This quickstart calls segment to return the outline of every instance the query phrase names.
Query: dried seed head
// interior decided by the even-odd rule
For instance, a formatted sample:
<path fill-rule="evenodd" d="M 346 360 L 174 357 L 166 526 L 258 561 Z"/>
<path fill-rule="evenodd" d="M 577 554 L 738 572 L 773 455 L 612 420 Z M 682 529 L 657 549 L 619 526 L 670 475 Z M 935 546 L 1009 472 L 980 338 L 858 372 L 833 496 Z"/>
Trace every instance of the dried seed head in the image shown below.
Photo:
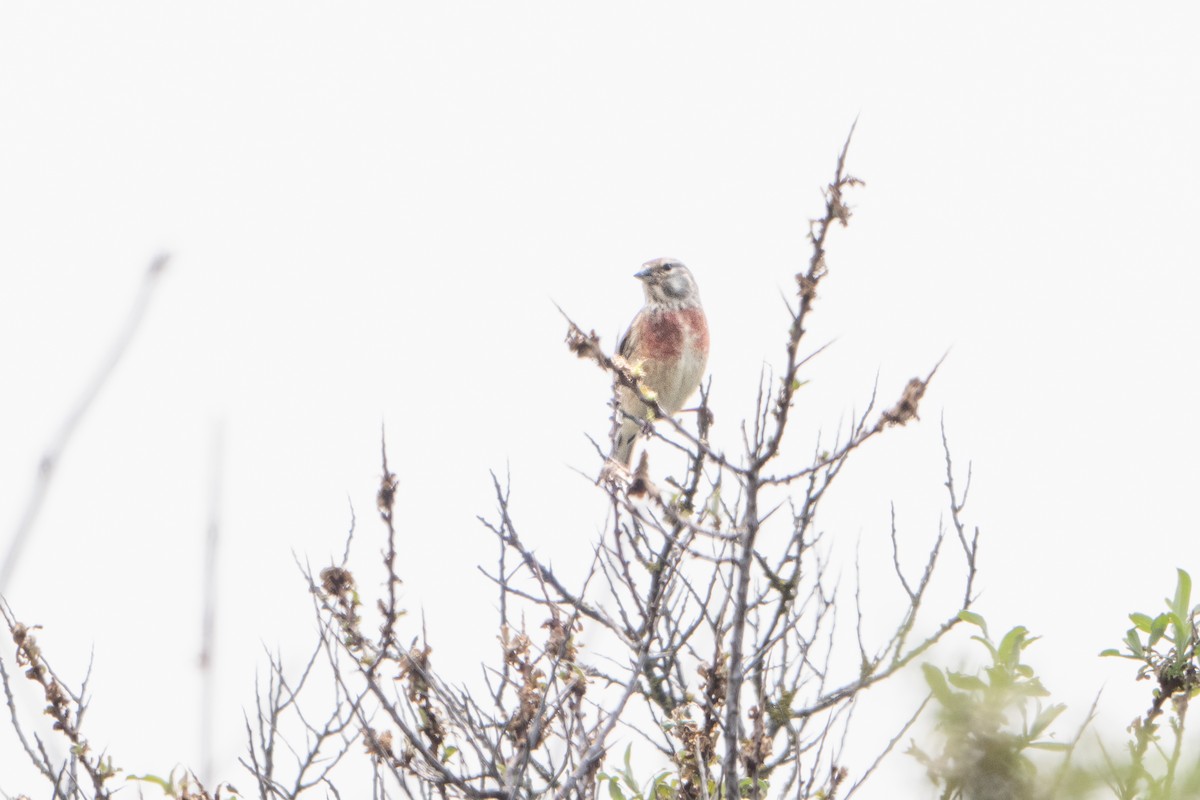
<path fill-rule="evenodd" d="M 352 575 L 348 570 L 338 567 L 329 567 L 321 571 L 322 589 L 327 595 L 340 598 L 355 591 L 355 583 Z"/>
<path fill-rule="evenodd" d="M 897 426 L 902 426 L 913 419 L 918 419 L 918 406 L 927 386 L 926 382 L 918 378 L 912 378 L 908 383 L 899 401 L 893 407 L 882 414 L 879 426 L 882 427 L 886 425 Z"/>

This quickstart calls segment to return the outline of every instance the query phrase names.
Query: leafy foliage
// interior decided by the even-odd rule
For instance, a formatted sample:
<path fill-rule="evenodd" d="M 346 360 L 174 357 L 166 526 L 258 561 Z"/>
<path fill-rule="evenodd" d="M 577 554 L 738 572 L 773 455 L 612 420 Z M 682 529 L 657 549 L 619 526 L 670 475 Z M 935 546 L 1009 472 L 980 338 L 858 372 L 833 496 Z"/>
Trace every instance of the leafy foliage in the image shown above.
<path fill-rule="evenodd" d="M 992 663 L 973 674 L 939 669 L 929 664 L 923 664 L 924 676 L 937 707 L 937 727 L 945 739 L 941 754 L 934 757 L 913 744 L 908 752 L 922 762 L 934 784 L 944 787 L 942 798 L 972 797 L 1030 797 L 1036 768 L 1026 753 L 1027 749 L 1064 750 L 1068 746 L 1043 738 L 1052 723 L 1066 709 L 1063 704 L 1042 704 L 1049 694 L 1033 671 L 1022 659 L 1025 650 L 1036 641 L 1023 626 L 1010 629 L 997 644 L 990 638 L 984 618 L 972 612 L 963 612 L 960 618 L 978 628 L 980 633 L 971 637 L 988 651 Z"/>
<path fill-rule="evenodd" d="M 1044 701 L 1050 695 L 1023 656 L 1036 639 L 1023 626 L 1010 629 L 997 644 L 989 636 L 985 619 L 971 611 L 961 612 L 960 617 L 981 631 L 972 638 L 986 650 L 991 663 L 970 674 L 923 664 L 924 675 L 935 707 L 940 746 L 936 754 L 913 743 L 908 750 L 924 767 L 944 799 L 987 800 L 991 798 L 1077 798 L 1112 797 L 1121 800 L 1170 800 L 1200 797 L 1200 766 L 1186 752 L 1184 737 L 1188 703 L 1200 690 L 1200 663 L 1197 659 L 1196 622 L 1200 607 L 1191 605 L 1191 579 L 1187 572 L 1179 568 L 1174 593 L 1164 601 L 1167 610 L 1156 615 L 1134 612 L 1121 649 L 1104 649 L 1102 656 L 1123 658 L 1139 664 L 1135 679 L 1154 681 L 1150 708 L 1129 726 L 1130 737 L 1121 756 L 1110 753 L 1098 733 L 1095 738 L 1100 758 L 1079 766 L 1072 761 L 1083 734 L 1094 718 L 1095 705 L 1075 737 L 1069 743 L 1055 740 L 1050 729 L 1066 707 Z"/>

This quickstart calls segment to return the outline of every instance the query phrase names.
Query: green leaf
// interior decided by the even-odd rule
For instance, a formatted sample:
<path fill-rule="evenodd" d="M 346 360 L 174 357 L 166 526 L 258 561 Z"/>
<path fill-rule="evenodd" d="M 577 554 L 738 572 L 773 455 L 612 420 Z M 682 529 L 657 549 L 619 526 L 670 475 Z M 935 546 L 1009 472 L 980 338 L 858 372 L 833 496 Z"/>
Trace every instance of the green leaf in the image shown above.
<path fill-rule="evenodd" d="M 1186 641 L 1179 639 L 1181 630 L 1184 628 L 1184 620 L 1173 612 L 1167 612 L 1159 616 L 1163 619 L 1162 625 L 1164 632 L 1167 626 L 1173 629 L 1173 634 L 1170 638 L 1173 643 L 1181 644 L 1186 647 Z M 1184 649 L 1181 645 L 1178 649 Z"/>
<path fill-rule="evenodd" d="M 756 783 L 760 793 L 765 793 L 769 787 L 768 781 L 759 778 L 756 782 L 752 777 L 744 777 L 739 782 L 739 787 L 740 793 L 744 795 L 749 793 L 751 789 Z"/>
<path fill-rule="evenodd" d="M 1180 617 L 1184 617 L 1188 616 L 1188 609 L 1190 605 L 1191 583 L 1190 575 L 1185 570 L 1177 568 L 1178 577 L 1174 602 L 1171 606 L 1172 610 Z"/>
<path fill-rule="evenodd" d="M 1189 574 L 1181 569 L 1177 569 L 1178 574 L 1176 591 L 1174 599 L 1170 606 L 1172 613 L 1172 623 L 1175 632 L 1174 643 L 1177 650 L 1181 652 L 1191 647 L 1192 631 L 1190 608 L 1191 582 Z"/>
<path fill-rule="evenodd" d="M 671 773 L 668 771 L 664 771 L 656 775 L 653 779 L 649 796 L 655 800 L 668 800 L 675 797 L 676 793 L 671 780 Z"/>
<path fill-rule="evenodd" d="M 631 764 L 631 754 L 632 744 L 628 744 L 624 756 L 624 768 L 622 776 L 625 782 L 626 786 L 632 790 L 636 794 L 638 790 L 638 785 L 635 777 L 632 771 Z"/>
<path fill-rule="evenodd" d="M 143 776 L 131 775 L 127 776 L 127 780 L 134 780 L 149 783 L 157 786 L 169 797 L 176 797 L 175 787 L 172 784 L 172 782 L 155 775 L 148 774 Z"/>
<path fill-rule="evenodd" d="M 1030 674 L 1025 682 L 1015 684 L 1014 689 L 1020 696 L 1027 697 L 1044 697 L 1050 694 L 1041 683 L 1039 679 L 1033 676 L 1031 669 Z M 1022 665 L 1023 669 L 1029 669 L 1029 668 Z"/>
<path fill-rule="evenodd" d="M 997 650 L 990 640 L 981 636 L 972 636 L 971 639 L 980 643 L 987 649 L 994 661 L 997 657 Z"/>
<path fill-rule="evenodd" d="M 958 618 L 963 621 L 980 628 L 985 636 L 987 636 L 987 628 L 986 623 L 982 615 L 966 610 L 958 612 Z"/>
<path fill-rule="evenodd" d="M 1134 623 L 1135 627 L 1143 632 L 1151 632 L 1153 620 L 1148 615 L 1136 612 L 1129 615 L 1130 620 Z"/>
<path fill-rule="evenodd" d="M 998 650 L 997 662 L 1011 667 L 1019 664 L 1019 654 L 1026 644 L 1025 639 L 1028 633 L 1027 629 L 1022 626 L 1016 626 L 1005 635 L 1000 644 Z"/>
<path fill-rule="evenodd" d="M 1040 711 L 1031 727 L 1028 735 L 1031 738 L 1038 736 L 1047 729 L 1054 720 L 1066 710 L 1066 704 L 1054 704 Z"/>
<path fill-rule="evenodd" d="M 934 696 L 943 706 L 949 707 L 954 701 L 954 696 L 947 683 L 944 675 L 939 669 L 930 664 L 922 664 L 922 668 L 926 682 Z"/>
<path fill-rule="evenodd" d="M 909 755 L 916 759 L 920 764 L 931 769 L 934 765 L 933 759 L 916 745 L 913 741 L 905 752 L 905 754 Z"/>
<path fill-rule="evenodd" d="M 1138 658 L 1143 658 L 1145 653 L 1144 649 L 1138 636 L 1136 628 L 1128 630 L 1126 637 L 1126 643 L 1129 647 L 1130 651 Z"/>
<path fill-rule="evenodd" d="M 1122 657 L 1129 657 L 1117 649 L 1113 648 L 1109 648 L 1100 652 L 1099 655 L 1101 657 L 1107 657 L 1111 656 Z"/>
<path fill-rule="evenodd" d="M 982 691 L 988 688 L 987 684 L 978 677 L 974 675 L 969 675 L 958 673 L 949 673 L 948 678 L 950 684 L 957 688 L 969 691 Z"/>
<path fill-rule="evenodd" d="M 609 794 L 612 800 L 627 800 L 621 789 L 619 780 L 615 777 L 609 779 Z"/>
<path fill-rule="evenodd" d="M 1027 747 L 1046 751 L 1061 752 L 1069 751 L 1072 747 L 1068 744 L 1058 742 L 1041 741 L 1028 743 Z"/>
<path fill-rule="evenodd" d="M 1149 636 L 1147 645 L 1152 646 L 1164 636 L 1167 627 L 1174 615 L 1165 613 L 1157 616 L 1152 622 L 1148 630 Z"/>

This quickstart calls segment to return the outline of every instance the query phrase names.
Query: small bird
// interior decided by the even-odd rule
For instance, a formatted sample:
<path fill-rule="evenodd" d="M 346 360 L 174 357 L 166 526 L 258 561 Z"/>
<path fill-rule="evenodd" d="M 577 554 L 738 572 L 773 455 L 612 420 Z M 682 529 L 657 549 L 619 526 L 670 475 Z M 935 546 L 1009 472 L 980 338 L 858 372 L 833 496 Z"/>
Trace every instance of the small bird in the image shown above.
<path fill-rule="evenodd" d="M 643 282 L 646 303 L 634 318 L 619 345 L 619 353 L 640 375 L 639 381 L 667 414 L 676 414 L 699 386 L 706 365 L 709 346 L 708 326 L 694 278 L 686 266 L 674 259 L 660 258 L 645 263 L 635 277 Z M 650 417 L 651 410 L 630 388 L 617 387 L 618 425 L 610 458 L 628 469 L 634 444 Z"/>

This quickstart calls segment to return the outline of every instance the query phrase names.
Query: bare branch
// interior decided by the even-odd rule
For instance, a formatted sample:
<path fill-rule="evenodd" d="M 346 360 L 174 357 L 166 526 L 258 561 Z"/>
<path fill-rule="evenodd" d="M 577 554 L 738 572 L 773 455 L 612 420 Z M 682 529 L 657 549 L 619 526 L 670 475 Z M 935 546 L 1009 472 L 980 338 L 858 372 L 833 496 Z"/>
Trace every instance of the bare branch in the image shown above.
<path fill-rule="evenodd" d="M 5 595 L 25 545 L 34 527 L 58 466 L 77 428 L 110 378 L 134 339 L 157 286 L 159 278 L 165 271 L 169 258 L 165 253 L 152 260 L 144 274 L 138 293 L 111 347 L 44 452 L 39 462 L 33 488 L 27 500 L 0 566 L 0 597 Z"/>

